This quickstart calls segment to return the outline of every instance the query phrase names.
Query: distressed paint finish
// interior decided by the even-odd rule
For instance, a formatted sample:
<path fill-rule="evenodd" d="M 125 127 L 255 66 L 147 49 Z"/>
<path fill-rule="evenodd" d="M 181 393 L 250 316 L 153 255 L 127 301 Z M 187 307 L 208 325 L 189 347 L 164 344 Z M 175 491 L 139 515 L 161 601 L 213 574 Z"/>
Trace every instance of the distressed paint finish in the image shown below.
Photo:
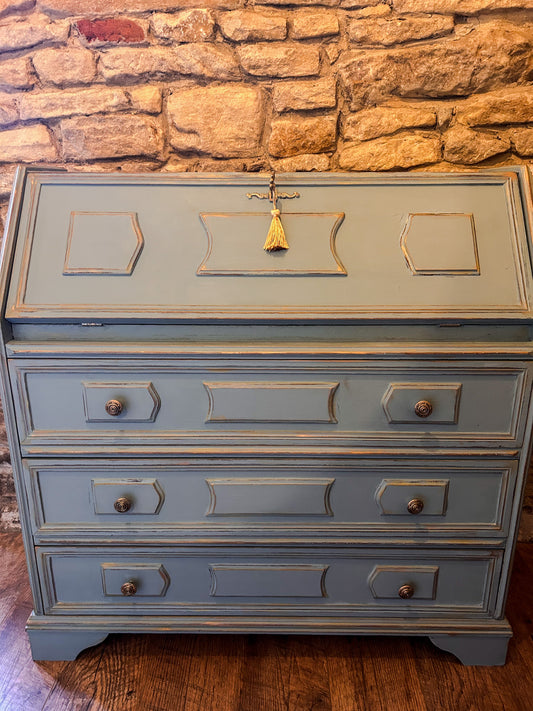
<path fill-rule="evenodd" d="M 456 175 L 284 176 L 282 188 L 300 193 L 287 221 L 292 264 L 262 251 L 264 235 L 246 193 L 265 191 L 263 176 L 119 176 L 23 171 L 18 175 L 9 218 L 0 279 L 3 347 L 0 356 L 8 430 L 35 606 L 28 628 L 35 659 L 69 658 L 113 632 L 252 632 L 425 635 L 469 664 L 502 664 L 511 630 L 504 617 L 507 586 L 530 447 L 533 349 L 529 332 L 532 293 L 530 199 L 525 171 L 511 170 Z M 71 216 L 99 214 L 98 255 L 92 255 L 90 225 Z M 106 253 L 107 233 L 117 215 L 124 230 Z M 461 229 L 447 245 L 440 244 L 454 223 Z M 105 410 L 110 399 L 120 402 L 118 415 Z M 431 410 L 420 417 L 417 402 L 429 402 Z M 245 255 L 231 252 L 246 239 Z M 409 510 L 411 500 L 421 500 L 422 508 Z M 123 595 L 124 583 L 136 594 Z"/>
<path fill-rule="evenodd" d="M 403 176 L 285 175 L 278 188 L 301 194 L 288 208 L 291 249 L 268 254 L 262 249 L 270 217 L 269 205 L 264 208 L 264 232 L 256 227 L 257 203 L 246 196 L 264 189 L 267 178 L 236 175 L 183 177 L 107 175 L 100 183 L 86 174 L 30 174 L 15 258 L 16 279 L 11 282 L 7 313 L 11 321 L 93 321 L 123 322 L 129 319 L 159 321 L 250 320 L 266 322 L 358 319 L 372 322 L 401 318 L 417 321 L 529 319 L 532 313 L 530 298 L 532 277 L 518 178 L 514 172 L 490 172 L 433 178 L 421 173 Z M 98 274 L 62 274 L 73 213 L 111 213 L 135 213 L 145 244 L 128 276 L 115 277 L 116 257 L 110 246 L 109 275 L 100 257 Z M 403 235 L 413 214 L 425 213 L 425 230 L 446 235 L 441 220 L 451 211 L 475 222 L 479 270 L 466 270 L 462 242 L 445 257 L 458 265 L 460 279 L 442 269 L 442 254 L 435 254 L 434 270 L 424 253 L 423 272 L 414 274 L 406 259 Z M 214 231 L 207 214 L 226 214 Z M 113 245 L 112 221 L 101 227 Z M 220 258 L 218 245 L 223 243 L 226 258 Z"/>
<path fill-rule="evenodd" d="M 378 361 L 343 358 L 342 362 L 312 362 L 286 358 L 273 365 L 265 355 L 228 361 L 214 365 L 203 359 L 186 360 L 169 359 L 153 365 L 151 359 L 116 365 L 111 361 L 14 359 L 10 364 L 12 387 L 19 419 L 21 443 L 25 454 L 35 454 L 35 448 L 54 442 L 59 445 L 96 444 L 112 452 L 118 444 L 135 446 L 150 443 L 157 445 L 296 445 L 304 440 L 309 445 L 397 445 L 430 444 L 442 446 L 514 446 L 522 444 L 533 375 L 527 362 L 457 363 L 436 366 L 415 361 L 399 366 Z M 414 414 L 416 402 L 428 398 L 432 401 L 436 414 L 423 419 Z M 109 416 L 104 407 L 110 398 L 125 404 L 121 415 Z M 459 379 L 462 401 L 456 405 Z M 391 401 L 390 393 L 401 395 Z"/>
<path fill-rule="evenodd" d="M 220 618 L 221 627 L 229 624 L 232 617 L 244 612 L 253 615 L 286 614 L 287 603 L 293 606 L 293 615 L 308 614 L 313 617 L 354 615 L 363 617 L 379 614 L 385 610 L 409 619 L 436 610 L 447 616 L 469 612 L 480 617 L 490 617 L 494 609 L 497 576 L 501 568 L 502 552 L 472 550 L 464 551 L 418 551 L 415 563 L 410 553 L 390 549 L 332 550 L 323 546 L 319 551 L 305 552 L 289 548 L 273 552 L 271 547 L 254 546 L 253 550 L 236 546 L 214 550 L 197 547 L 148 550 L 139 545 L 133 553 L 103 546 L 96 552 L 83 549 L 38 547 L 36 552 L 43 585 L 46 612 L 52 615 L 74 614 L 89 615 L 160 614 L 205 614 Z M 135 580 L 143 597 L 120 597 L 120 585 L 131 580 Z M 394 592 L 406 582 L 412 583 L 419 595 L 409 600 L 401 600 Z"/>
<path fill-rule="evenodd" d="M 45 544 L 74 541 L 103 543 L 127 528 L 130 538 L 167 540 L 182 537 L 192 540 L 208 536 L 217 540 L 230 538 L 238 529 L 239 535 L 294 536 L 296 528 L 300 539 L 318 543 L 326 536 L 329 540 L 412 537 L 492 538 L 494 547 L 500 546 L 508 534 L 510 505 L 516 482 L 517 462 L 513 459 L 433 459 L 411 457 L 403 462 L 383 456 L 374 460 L 358 457 L 356 462 L 339 460 L 317 461 L 303 456 L 296 460 L 259 458 L 193 460 L 121 458 L 117 459 L 28 459 L 24 461 L 25 484 L 31 501 L 35 540 Z M 423 511 L 416 515 L 408 513 L 407 506 L 412 498 L 422 498 L 425 504 Z M 122 497 L 132 501 L 128 512 L 116 512 L 113 502 Z M 482 491 L 484 495 L 472 497 L 472 490 Z"/>

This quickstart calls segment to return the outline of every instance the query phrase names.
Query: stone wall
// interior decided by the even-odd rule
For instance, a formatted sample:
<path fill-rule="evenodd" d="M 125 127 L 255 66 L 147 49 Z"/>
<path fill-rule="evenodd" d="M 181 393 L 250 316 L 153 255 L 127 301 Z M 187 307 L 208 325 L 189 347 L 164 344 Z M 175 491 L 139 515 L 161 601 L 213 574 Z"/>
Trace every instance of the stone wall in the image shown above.
<path fill-rule="evenodd" d="M 75 170 L 171 171 L 346 170 L 462 170 L 474 167 L 533 162 L 533 0 L 0 0 L 0 224 L 4 217 L 16 163 L 53 164 Z M 16 525 L 16 513 L 6 447 L 0 444 L 0 510 L 3 526 Z M 533 539 L 533 486 L 526 501 L 523 536 Z"/>

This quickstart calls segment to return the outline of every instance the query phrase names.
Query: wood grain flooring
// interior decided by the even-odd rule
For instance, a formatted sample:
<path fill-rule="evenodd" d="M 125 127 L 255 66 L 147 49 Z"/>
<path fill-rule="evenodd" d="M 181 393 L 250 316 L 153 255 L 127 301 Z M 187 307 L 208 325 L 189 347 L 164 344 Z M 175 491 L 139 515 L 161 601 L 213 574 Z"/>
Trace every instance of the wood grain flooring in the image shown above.
<path fill-rule="evenodd" d="M 265 635 L 113 635 L 100 645 L 83 652 L 75 662 L 32 662 L 24 625 L 32 607 L 21 540 L 17 533 L 0 534 L 0 711 L 531 711 L 533 704 L 533 544 L 519 544 L 516 556 L 507 612 L 515 633 L 509 648 L 508 663 L 503 667 L 463 667 L 453 656 L 435 648 L 427 639 Z"/>

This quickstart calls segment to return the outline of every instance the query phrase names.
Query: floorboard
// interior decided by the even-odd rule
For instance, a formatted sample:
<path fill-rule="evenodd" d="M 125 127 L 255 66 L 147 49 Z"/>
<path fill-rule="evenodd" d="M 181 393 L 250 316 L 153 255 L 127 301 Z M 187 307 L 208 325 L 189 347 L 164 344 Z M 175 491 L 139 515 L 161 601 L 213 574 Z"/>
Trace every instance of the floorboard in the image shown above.
<path fill-rule="evenodd" d="M 407 711 L 531 711 L 533 694 L 533 544 L 518 544 L 507 610 L 515 634 L 510 644 L 507 664 L 503 667 L 464 667 L 452 655 L 435 648 L 426 638 L 408 638 L 259 635 L 110 635 L 102 644 L 84 651 L 75 662 L 32 662 L 24 625 L 32 607 L 21 540 L 17 533 L 0 534 L 0 711 Z"/>

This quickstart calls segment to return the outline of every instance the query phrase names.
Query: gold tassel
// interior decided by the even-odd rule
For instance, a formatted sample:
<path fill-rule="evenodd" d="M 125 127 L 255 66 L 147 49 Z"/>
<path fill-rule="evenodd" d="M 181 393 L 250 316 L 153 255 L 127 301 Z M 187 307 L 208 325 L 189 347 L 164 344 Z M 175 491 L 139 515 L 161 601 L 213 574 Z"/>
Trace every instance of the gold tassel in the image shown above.
<path fill-rule="evenodd" d="M 271 209 L 272 219 L 268 234 L 263 249 L 269 251 L 285 250 L 289 249 L 289 245 L 286 239 L 283 227 L 280 218 L 280 210 L 276 208 L 272 210 Z"/>

